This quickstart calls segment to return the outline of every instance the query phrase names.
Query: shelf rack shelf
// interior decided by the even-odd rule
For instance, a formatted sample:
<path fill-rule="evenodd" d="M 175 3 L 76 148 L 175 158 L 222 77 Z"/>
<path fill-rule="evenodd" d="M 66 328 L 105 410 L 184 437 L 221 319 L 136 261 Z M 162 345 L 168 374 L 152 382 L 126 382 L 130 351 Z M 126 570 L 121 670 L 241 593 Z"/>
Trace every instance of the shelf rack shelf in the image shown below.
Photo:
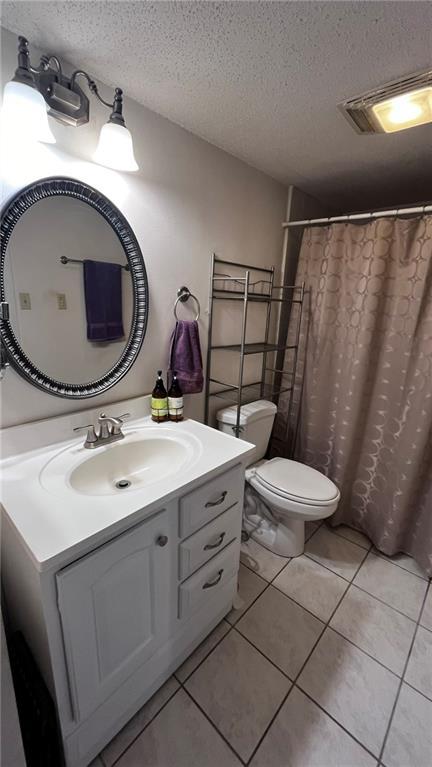
<path fill-rule="evenodd" d="M 257 381 L 249 384 L 244 384 L 242 388 L 242 404 L 246 404 L 246 402 L 255 400 L 258 398 L 272 399 L 277 396 L 291 391 L 292 386 L 282 386 L 277 388 L 268 384 L 263 385 L 261 381 Z M 225 399 L 235 403 L 238 397 L 238 386 L 231 384 L 224 384 L 225 388 L 210 392 L 210 396 Z M 210 379 L 210 383 L 223 384 L 216 379 Z"/>
<path fill-rule="evenodd" d="M 274 285 L 274 268 L 261 268 L 222 259 L 213 254 L 210 281 L 209 320 L 205 398 L 205 423 L 209 423 L 210 398 L 217 397 L 228 400 L 237 405 L 237 416 L 233 432 L 238 438 L 240 431 L 240 414 L 242 404 L 264 398 L 276 402 L 281 394 L 289 393 L 288 416 L 288 424 L 291 416 L 301 324 L 302 310 L 305 294 L 305 285 Z M 240 342 L 233 344 L 213 344 L 214 320 L 214 302 L 223 300 L 243 302 L 240 338 Z M 270 343 L 271 315 L 272 305 L 299 304 L 298 320 L 294 333 L 295 344 Z M 238 383 L 228 383 L 212 376 L 212 356 L 215 351 L 234 352 L 239 354 Z M 250 302 L 264 303 L 266 307 L 263 340 L 253 343 L 246 342 L 248 311 Z M 262 355 L 261 380 L 247 383 L 244 379 L 244 360 L 247 355 Z M 288 371 L 268 365 L 268 356 L 275 353 L 292 350 L 292 369 Z M 272 383 L 266 382 L 266 376 L 269 372 L 272 377 Z M 283 382 L 288 375 L 290 379 L 288 384 Z M 233 268 L 241 274 L 232 275 Z M 230 273 L 226 273 L 225 269 L 230 269 Z M 256 279 L 251 275 L 259 275 Z M 278 383 L 274 385 L 276 376 Z"/>
<path fill-rule="evenodd" d="M 284 350 L 297 348 L 296 345 L 282 345 L 267 343 L 246 343 L 243 347 L 243 355 L 257 354 L 261 354 Z M 211 346 L 212 350 L 222 350 L 242 352 L 242 344 L 231 344 L 229 345 L 219 345 Z"/>

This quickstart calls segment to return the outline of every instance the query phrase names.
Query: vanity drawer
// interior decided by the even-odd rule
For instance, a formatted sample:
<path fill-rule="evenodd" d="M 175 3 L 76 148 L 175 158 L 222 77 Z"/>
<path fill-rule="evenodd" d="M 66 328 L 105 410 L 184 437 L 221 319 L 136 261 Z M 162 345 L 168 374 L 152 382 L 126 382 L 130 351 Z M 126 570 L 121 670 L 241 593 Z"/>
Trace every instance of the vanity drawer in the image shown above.
<path fill-rule="evenodd" d="M 209 562 L 179 586 L 179 619 L 185 619 L 198 610 L 223 588 L 227 582 L 236 576 L 239 566 L 239 542 L 235 540 Z"/>
<path fill-rule="evenodd" d="M 240 537 L 242 512 L 238 503 L 230 509 L 220 515 L 214 520 L 181 543 L 179 549 L 180 580 L 187 577 L 215 555 L 233 540 Z"/>
<path fill-rule="evenodd" d="M 243 494 L 244 478 L 241 463 L 186 495 L 180 499 L 180 537 L 187 537 L 242 499 Z"/>

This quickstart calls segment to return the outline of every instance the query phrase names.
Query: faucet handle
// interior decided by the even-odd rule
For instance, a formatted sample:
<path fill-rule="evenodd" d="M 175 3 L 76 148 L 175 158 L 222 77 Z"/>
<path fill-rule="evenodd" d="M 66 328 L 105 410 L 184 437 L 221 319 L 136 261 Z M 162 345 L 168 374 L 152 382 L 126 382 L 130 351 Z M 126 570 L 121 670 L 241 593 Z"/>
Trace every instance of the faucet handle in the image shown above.
<path fill-rule="evenodd" d="M 93 424 L 88 424 L 86 425 L 80 426 L 73 428 L 73 432 L 78 432 L 87 429 L 87 435 L 85 443 L 85 446 L 92 444 L 97 442 L 98 438 Z"/>
<path fill-rule="evenodd" d="M 124 421 L 125 420 L 130 417 L 131 413 L 126 413 L 119 416 L 116 416 L 113 420 L 112 433 L 113 435 L 117 435 L 121 433 L 121 427 Z"/>

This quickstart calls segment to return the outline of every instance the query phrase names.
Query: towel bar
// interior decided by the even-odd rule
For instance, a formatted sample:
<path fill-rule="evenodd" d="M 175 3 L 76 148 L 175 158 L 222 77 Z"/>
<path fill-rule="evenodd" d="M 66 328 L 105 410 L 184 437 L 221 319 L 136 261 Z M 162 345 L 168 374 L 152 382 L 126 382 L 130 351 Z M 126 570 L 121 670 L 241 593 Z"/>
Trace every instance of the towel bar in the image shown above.
<path fill-rule="evenodd" d="M 71 258 L 65 256 L 61 256 L 59 261 L 63 264 L 72 263 L 83 263 L 85 262 L 81 259 L 77 259 Z M 126 271 L 130 271 L 129 263 L 125 265 L 121 265 L 121 268 L 125 270 Z"/>

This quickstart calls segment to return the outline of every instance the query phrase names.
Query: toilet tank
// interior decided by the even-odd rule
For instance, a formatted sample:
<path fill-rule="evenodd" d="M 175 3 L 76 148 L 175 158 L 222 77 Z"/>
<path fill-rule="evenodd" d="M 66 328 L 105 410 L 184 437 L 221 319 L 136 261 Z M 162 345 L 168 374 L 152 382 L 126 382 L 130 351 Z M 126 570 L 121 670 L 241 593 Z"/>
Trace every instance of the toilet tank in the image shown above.
<path fill-rule="evenodd" d="M 266 400 L 261 400 L 243 405 L 240 410 L 240 426 L 241 428 L 239 437 L 255 445 L 256 449 L 250 460 L 251 465 L 265 456 L 270 438 L 277 409 L 276 405 Z M 237 414 L 237 406 L 235 405 L 223 409 L 217 412 L 216 416 L 219 430 L 220 430 L 235 437 L 235 430 Z"/>

